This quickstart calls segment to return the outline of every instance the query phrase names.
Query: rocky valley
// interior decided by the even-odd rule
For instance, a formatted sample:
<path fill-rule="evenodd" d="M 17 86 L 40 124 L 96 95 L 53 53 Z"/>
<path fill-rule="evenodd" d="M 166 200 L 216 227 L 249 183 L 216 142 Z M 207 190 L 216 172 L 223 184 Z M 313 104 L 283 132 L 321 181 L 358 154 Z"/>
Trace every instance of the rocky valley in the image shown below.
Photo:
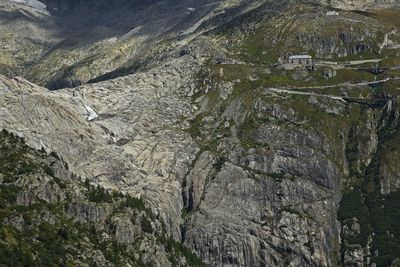
<path fill-rule="evenodd" d="M 400 109 L 398 103 L 400 84 L 400 2 L 395 0 L 380 1 L 312 0 L 233 0 L 217 1 L 151 0 L 84 1 L 78 0 L 0 0 L 0 161 L 0 266 L 400 266 Z"/>

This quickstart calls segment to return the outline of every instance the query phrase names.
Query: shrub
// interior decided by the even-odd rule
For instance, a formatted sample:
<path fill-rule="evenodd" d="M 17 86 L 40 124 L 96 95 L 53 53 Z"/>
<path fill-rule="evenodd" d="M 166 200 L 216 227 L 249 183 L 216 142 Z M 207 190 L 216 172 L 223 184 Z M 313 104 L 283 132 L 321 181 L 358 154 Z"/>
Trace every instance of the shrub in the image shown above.
<path fill-rule="evenodd" d="M 111 203 L 113 202 L 113 198 L 111 194 L 106 190 L 102 187 L 98 185 L 99 186 L 91 186 L 88 195 L 89 201 L 98 203 L 102 203 L 106 202 L 107 203 Z"/>
<path fill-rule="evenodd" d="M 141 221 L 140 220 L 142 230 L 147 233 L 153 233 L 153 230 L 150 220 L 145 217 L 147 216 L 142 216 Z"/>

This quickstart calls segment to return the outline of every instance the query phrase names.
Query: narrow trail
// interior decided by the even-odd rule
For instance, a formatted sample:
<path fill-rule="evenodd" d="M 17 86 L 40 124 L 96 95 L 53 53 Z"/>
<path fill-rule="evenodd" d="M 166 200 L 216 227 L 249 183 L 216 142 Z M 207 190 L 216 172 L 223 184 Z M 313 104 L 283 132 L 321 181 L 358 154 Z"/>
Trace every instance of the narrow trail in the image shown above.
<path fill-rule="evenodd" d="M 319 94 L 311 92 L 307 92 L 295 91 L 287 89 L 270 88 L 266 88 L 264 89 L 268 92 L 271 92 L 283 94 L 300 95 L 309 96 L 324 97 L 332 99 L 341 101 L 347 103 L 347 101 L 342 97 L 333 95 L 325 94 Z"/>
<path fill-rule="evenodd" d="M 366 71 L 371 70 L 377 69 L 388 70 L 400 70 L 400 67 L 385 67 L 369 68 L 364 68 L 352 67 L 348 67 L 345 69 L 356 70 L 368 70 Z"/>
<path fill-rule="evenodd" d="M 353 97 L 339 96 L 328 94 L 316 93 L 312 92 L 300 91 L 294 89 L 322 89 L 340 87 L 338 86 L 354 87 L 377 84 L 387 82 L 391 80 L 400 80 L 400 77 L 396 77 L 394 78 L 387 78 L 382 80 L 370 82 L 366 82 L 353 84 L 347 83 L 333 85 L 325 86 L 312 86 L 306 87 L 284 88 L 265 88 L 265 91 L 268 92 L 283 94 L 300 95 L 309 96 L 324 97 L 344 102 L 345 103 L 354 102 L 361 101 L 359 102 L 368 101 L 386 101 L 392 98 L 379 98 L 381 99 L 373 98 L 357 98 Z"/>
<path fill-rule="evenodd" d="M 340 101 L 344 103 L 352 103 L 365 104 L 371 106 L 375 104 L 381 105 L 382 103 L 386 103 L 386 101 L 393 99 L 393 97 L 383 98 L 360 98 L 340 96 L 333 95 L 327 94 L 321 94 L 310 92 L 305 92 L 289 90 L 285 89 L 271 88 L 265 88 L 265 91 L 271 93 L 285 94 L 296 95 L 308 96 L 323 97 L 338 101 Z"/>
<path fill-rule="evenodd" d="M 316 66 L 327 66 L 339 68 L 339 69 L 344 68 L 350 68 L 350 66 L 355 66 L 364 64 L 369 63 L 373 63 L 377 64 L 383 60 L 384 59 L 366 59 L 362 60 L 355 60 L 344 62 L 332 61 L 316 60 L 315 63 Z"/>
<path fill-rule="evenodd" d="M 374 85 L 387 82 L 394 80 L 400 80 L 400 77 L 395 77 L 391 78 L 387 78 L 380 80 L 367 82 L 355 83 L 343 83 L 331 85 L 321 86 L 309 86 L 303 87 L 287 88 L 283 88 L 286 89 L 321 89 L 334 88 L 343 86 L 350 87 L 356 87 L 363 86 Z"/>

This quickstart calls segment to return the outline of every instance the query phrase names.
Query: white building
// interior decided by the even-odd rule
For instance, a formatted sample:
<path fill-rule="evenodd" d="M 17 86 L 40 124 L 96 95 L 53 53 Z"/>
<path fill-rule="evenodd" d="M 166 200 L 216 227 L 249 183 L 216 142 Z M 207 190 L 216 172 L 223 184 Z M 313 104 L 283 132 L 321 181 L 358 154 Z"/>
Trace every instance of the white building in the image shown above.
<path fill-rule="evenodd" d="M 313 61 L 312 56 L 308 55 L 293 55 L 288 58 L 289 63 L 294 64 L 311 65 L 313 64 Z"/>

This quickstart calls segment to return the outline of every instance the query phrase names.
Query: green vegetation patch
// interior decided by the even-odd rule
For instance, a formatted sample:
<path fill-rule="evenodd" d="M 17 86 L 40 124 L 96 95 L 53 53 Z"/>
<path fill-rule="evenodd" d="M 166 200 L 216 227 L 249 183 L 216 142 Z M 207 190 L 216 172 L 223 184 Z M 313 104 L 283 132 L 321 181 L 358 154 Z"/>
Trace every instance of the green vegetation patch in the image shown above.
<path fill-rule="evenodd" d="M 192 253 L 192 251 L 180 243 L 171 238 L 165 237 L 163 237 L 160 239 L 166 249 L 166 251 L 170 253 L 170 255 L 169 259 L 173 267 L 174 266 L 180 266 L 180 263 L 176 260 L 178 255 L 183 255 L 187 261 L 188 265 L 188 266 L 199 267 L 204 267 L 206 266 L 196 255 Z"/>
<path fill-rule="evenodd" d="M 164 230 L 160 230 L 158 219 L 142 200 L 97 186 L 92 185 L 88 179 L 82 184 L 76 177 L 76 183 L 56 177 L 51 167 L 56 162 L 63 163 L 60 157 L 54 153 L 47 155 L 44 150 L 36 151 L 27 146 L 22 139 L 2 130 L 0 134 L 0 173 L 2 181 L 0 183 L 0 267 L 7 266 L 73 266 L 83 263 L 96 267 L 96 257 L 92 252 L 101 251 L 107 261 L 114 266 L 146 266 L 143 262 L 143 253 L 139 248 L 142 241 L 146 238 L 146 242 L 153 242 L 158 246 L 166 246 L 167 255 L 172 263 L 180 263 L 180 259 L 186 258 L 187 266 L 204 266 L 199 258 L 194 255 L 191 251 L 180 243 L 169 239 L 160 237 L 166 235 Z M 62 191 L 72 187 L 76 190 L 80 190 L 77 201 L 81 201 L 84 206 L 90 201 L 90 207 L 102 208 L 106 206 L 112 209 L 111 214 L 100 223 L 89 218 L 86 223 L 79 223 L 78 219 L 69 214 L 69 200 L 55 204 L 40 200 L 31 205 L 23 206 L 18 206 L 16 200 L 22 191 L 29 192 L 24 184 L 17 182 L 22 177 L 27 180 L 36 179 L 38 175 L 50 175 L 54 183 L 58 184 Z M 124 218 L 128 216 L 132 223 L 137 224 L 135 216 L 140 216 L 138 225 L 142 231 L 128 244 L 117 242 L 112 217 L 120 215 Z M 67 195 L 72 192 L 63 191 Z"/>
<path fill-rule="evenodd" d="M 342 246 L 342 262 L 344 259 L 344 251 L 356 243 L 366 247 L 369 238 L 372 236 L 372 247 L 370 252 L 373 256 L 371 261 L 379 266 L 390 266 L 397 259 L 400 254 L 400 189 L 387 195 L 382 195 L 380 191 L 381 178 L 381 164 L 384 151 L 390 146 L 391 142 L 400 132 L 400 128 L 398 124 L 394 119 L 394 113 L 383 111 L 381 119 L 382 125 L 378 134 L 379 141 L 377 150 L 370 163 L 364 172 L 360 174 L 353 173 L 353 175 L 359 175 L 360 184 L 353 184 L 353 188 L 348 189 L 343 195 L 338 213 L 338 217 L 342 224 L 350 226 L 353 219 L 356 218 L 361 228 L 360 234 L 356 235 L 350 235 L 342 234 L 343 245 Z M 350 159 L 355 160 L 353 156 L 353 146 L 350 142 L 350 147 L 346 154 Z"/>

